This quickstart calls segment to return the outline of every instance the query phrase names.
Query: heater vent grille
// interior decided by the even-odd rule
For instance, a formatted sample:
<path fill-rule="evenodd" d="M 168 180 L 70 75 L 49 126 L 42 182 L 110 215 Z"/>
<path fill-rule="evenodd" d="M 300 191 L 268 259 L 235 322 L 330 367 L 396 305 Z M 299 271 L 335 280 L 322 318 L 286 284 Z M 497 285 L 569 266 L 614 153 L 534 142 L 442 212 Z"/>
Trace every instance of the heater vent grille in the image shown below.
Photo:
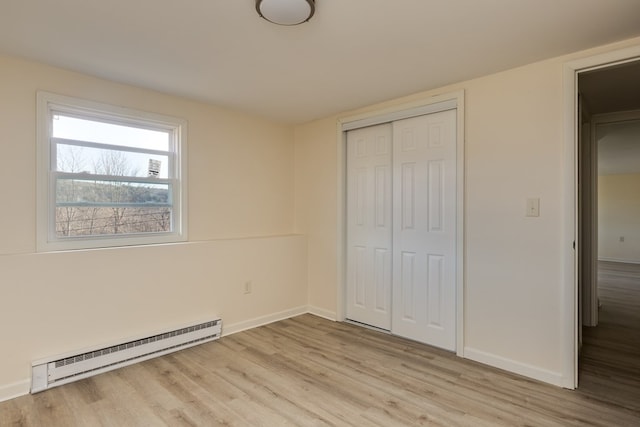
<path fill-rule="evenodd" d="M 154 342 L 159 341 L 200 330 L 211 328 L 216 325 L 218 321 L 216 320 L 184 328 L 177 330 L 156 335 L 138 340 L 116 345 L 109 347 L 58 360 L 54 362 L 56 368 L 72 364 L 97 357 L 129 349 Z M 212 337 L 205 337 L 199 339 L 161 349 L 156 351 L 157 352 L 170 348 L 173 348 L 190 343 L 201 341 Z"/>
<path fill-rule="evenodd" d="M 144 360 L 148 359 L 219 338 L 221 333 L 221 320 L 217 319 L 187 326 L 174 330 L 102 348 L 52 360 L 35 362 L 32 367 L 32 383 L 31 392 L 37 392 L 55 386 L 84 378 Z"/>

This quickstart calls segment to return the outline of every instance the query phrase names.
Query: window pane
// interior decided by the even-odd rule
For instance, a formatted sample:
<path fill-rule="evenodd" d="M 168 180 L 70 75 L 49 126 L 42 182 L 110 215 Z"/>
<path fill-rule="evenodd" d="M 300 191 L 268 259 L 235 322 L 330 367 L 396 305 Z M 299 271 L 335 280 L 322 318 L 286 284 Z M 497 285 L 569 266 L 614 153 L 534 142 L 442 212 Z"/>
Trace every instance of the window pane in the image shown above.
<path fill-rule="evenodd" d="M 37 195 L 37 251 L 68 250 L 177 242 L 186 240 L 186 217 L 183 213 L 187 194 L 185 176 L 187 164 L 181 153 L 186 145 L 187 123 L 184 119 L 38 91 L 37 96 L 37 111 L 38 129 L 48 129 L 50 132 L 38 132 L 38 166 Z"/>
<path fill-rule="evenodd" d="M 141 207 L 131 208 L 87 207 L 56 207 L 56 236 L 60 238 L 80 236 L 126 234 L 142 233 L 165 232 L 171 231 L 171 209 L 167 207 L 157 208 L 149 208 Z"/>
<path fill-rule="evenodd" d="M 168 156 L 103 149 L 63 144 L 57 144 L 57 170 L 61 172 L 97 174 L 119 176 L 147 177 L 149 176 L 168 179 Z"/>
<path fill-rule="evenodd" d="M 166 204 L 170 202 L 169 195 L 169 184 L 149 184 L 135 183 L 120 181 L 99 181 L 72 179 L 57 179 L 56 186 L 56 204 L 111 204 L 115 205 L 120 204 Z"/>
<path fill-rule="evenodd" d="M 75 118 L 59 114 L 53 115 L 53 137 L 108 144 L 130 147 L 169 151 L 169 132 L 165 131 L 154 130 L 114 124 L 92 120 Z"/>

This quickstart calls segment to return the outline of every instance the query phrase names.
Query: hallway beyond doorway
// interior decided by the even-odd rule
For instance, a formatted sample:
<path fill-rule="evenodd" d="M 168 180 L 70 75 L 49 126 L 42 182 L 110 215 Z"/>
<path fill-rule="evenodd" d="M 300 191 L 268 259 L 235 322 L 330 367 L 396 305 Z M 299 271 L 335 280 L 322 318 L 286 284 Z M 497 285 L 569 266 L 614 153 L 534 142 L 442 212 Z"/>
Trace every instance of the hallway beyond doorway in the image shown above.
<path fill-rule="evenodd" d="M 640 410 L 640 264 L 633 264 L 598 261 L 598 292 L 601 306 L 599 312 L 599 323 L 597 327 L 583 329 L 583 346 L 580 359 L 579 388 L 580 392 L 634 411 Z"/>

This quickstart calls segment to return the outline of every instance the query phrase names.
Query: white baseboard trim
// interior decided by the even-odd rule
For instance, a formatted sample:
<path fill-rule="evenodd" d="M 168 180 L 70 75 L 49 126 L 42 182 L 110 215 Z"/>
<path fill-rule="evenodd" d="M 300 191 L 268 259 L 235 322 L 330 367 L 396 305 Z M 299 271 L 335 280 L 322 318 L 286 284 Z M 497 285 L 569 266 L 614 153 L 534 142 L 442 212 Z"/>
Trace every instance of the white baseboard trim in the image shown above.
<path fill-rule="evenodd" d="M 324 318 L 328 320 L 335 321 L 337 321 L 337 316 L 336 312 L 327 310 L 319 307 L 313 306 L 308 306 L 308 313 L 312 314 L 316 316 Z"/>
<path fill-rule="evenodd" d="M 29 394 L 31 381 L 28 379 L 20 381 L 10 384 L 0 386 L 0 402 L 6 401 L 15 398 Z"/>
<path fill-rule="evenodd" d="M 482 351 L 473 348 L 465 347 L 464 352 L 464 357 L 468 359 L 524 376 L 560 387 L 566 387 L 566 381 L 561 373 L 551 371 L 531 365 L 519 362 Z"/>
<path fill-rule="evenodd" d="M 306 306 L 299 307 L 279 312 L 247 320 L 228 325 L 223 324 L 222 337 L 243 331 L 268 324 L 293 317 L 308 313 L 308 307 Z"/>
<path fill-rule="evenodd" d="M 639 264 L 640 264 L 640 260 L 632 260 L 626 259 L 610 258 L 600 257 L 599 256 L 598 261 L 604 261 L 620 263 Z"/>

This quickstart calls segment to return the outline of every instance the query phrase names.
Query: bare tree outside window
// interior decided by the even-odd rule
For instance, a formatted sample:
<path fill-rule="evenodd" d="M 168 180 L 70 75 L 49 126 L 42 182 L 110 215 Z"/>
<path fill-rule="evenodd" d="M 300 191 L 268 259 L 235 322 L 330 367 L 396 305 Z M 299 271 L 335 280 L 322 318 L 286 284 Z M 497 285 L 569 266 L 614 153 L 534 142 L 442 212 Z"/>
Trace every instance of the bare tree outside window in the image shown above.
<path fill-rule="evenodd" d="M 84 164 L 83 147 L 68 146 L 63 150 L 59 150 L 57 159 L 58 165 L 58 169 L 71 172 L 82 172 L 84 169 Z M 78 212 L 76 208 L 70 206 L 66 206 L 57 211 L 56 228 L 63 236 L 67 236 L 71 235 L 71 227 Z M 58 197 L 68 201 L 73 201 L 76 197 L 76 187 L 73 181 L 69 185 L 64 186 L 58 194 Z"/>
<path fill-rule="evenodd" d="M 123 177 L 123 180 L 73 179 L 58 179 L 57 191 L 56 230 L 59 237 L 140 233 L 166 232 L 171 230 L 171 208 L 152 206 L 156 204 L 166 204 L 168 200 L 168 190 L 167 186 L 125 181 L 127 177 L 137 177 L 140 171 L 132 163 L 124 152 L 112 150 L 103 150 L 98 157 L 89 160 L 81 147 L 68 146 L 58 151 L 58 169 L 66 172 L 83 173 L 87 176 L 94 175 L 116 177 Z M 147 203 L 151 207 L 140 207 Z M 87 170 L 88 163 L 92 166 Z"/>

